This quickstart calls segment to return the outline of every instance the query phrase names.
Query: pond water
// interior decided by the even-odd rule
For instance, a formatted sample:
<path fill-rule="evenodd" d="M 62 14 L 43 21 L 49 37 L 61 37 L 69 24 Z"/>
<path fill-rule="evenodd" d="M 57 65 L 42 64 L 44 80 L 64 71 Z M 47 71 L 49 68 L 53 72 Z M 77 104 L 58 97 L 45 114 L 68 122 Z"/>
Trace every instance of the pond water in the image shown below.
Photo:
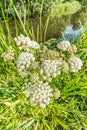
<path fill-rule="evenodd" d="M 73 40 L 73 38 L 79 38 L 79 37 L 81 34 L 83 30 L 83 26 L 84 24 L 87 20 L 87 8 L 83 8 L 75 14 L 74 15 L 70 15 L 66 16 L 56 17 L 52 19 L 50 19 L 47 30 L 45 40 L 49 40 L 51 38 L 57 38 L 61 37 L 63 39 Z M 33 32 L 36 37 L 38 37 L 37 34 L 40 21 L 39 18 L 32 18 L 30 21 L 30 27 L 34 26 L 33 27 Z M 46 17 L 43 17 L 42 20 L 42 26 L 41 31 L 43 32 L 42 35 L 42 39 L 44 39 L 44 28 L 46 21 Z M 38 35 L 40 35 L 39 33 Z"/>
<path fill-rule="evenodd" d="M 67 26 L 64 32 L 61 37 L 63 39 L 68 39 L 69 41 L 73 41 L 73 39 L 79 39 L 80 36 L 84 28 L 83 27 L 82 25 L 80 28 L 74 30 L 73 27 L 72 23 L 71 25 Z"/>
<path fill-rule="evenodd" d="M 42 17 L 41 24 L 40 26 L 40 18 L 36 17 L 34 18 L 30 18 L 28 23 L 29 29 L 33 35 L 34 36 L 30 38 L 33 38 L 35 40 L 39 41 L 37 42 L 46 41 L 52 38 L 56 38 L 59 39 L 57 38 L 67 39 L 71 41 L 72 40 L 75 38 L 79 38 L 79 37 L 81 34 L 83 30 L 83 26 L 84 24 L 87 20 L 87 8 L 85 8 L 87 7 L 83 8 L 76 13 L 72 15 L 58 17 L 57 15 L 55 18 L 49 20 L 48 27 L 47 26 L 46 36 L 45 33 L 45 26 L 47 18 L 48 17 Z M 10 20 L 12 21 L 9 21 L 11 32 L 13 37 L 15 37 L 16 32 L 14 24 L 14 21 Z M 4 26 L 4 29 L 7 35 L 7 33 L 6 28 Z M 19 20 L 18 23 L 20 26 Z"/>

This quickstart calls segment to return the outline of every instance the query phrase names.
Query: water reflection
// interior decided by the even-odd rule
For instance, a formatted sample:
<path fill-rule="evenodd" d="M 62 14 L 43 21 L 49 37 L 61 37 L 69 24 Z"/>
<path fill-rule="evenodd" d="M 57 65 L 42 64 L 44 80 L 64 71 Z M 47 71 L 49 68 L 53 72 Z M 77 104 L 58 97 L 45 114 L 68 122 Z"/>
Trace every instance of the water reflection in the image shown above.
<path fill-rule="evenodd" d="M 81 28 L 76 29 L 72 28 L 75 27 L 71 24 L 68 26 L 67 26 L 63 34 L 62 35 L 62 39 L 66 39 L 70 41 L 74 40 L 73 39 L 73 38 L 78 39 L 80 36 L 83 30 L 83 26 L 79 27 Z"/>
<path fill-rule="evenodd" d="M 47 40 L 53 37 L 54 38 L 62 37 L 63 39 L 67 39 L 71 41 L 75 38 L 79 38 L 83 30 L 83 26 L 84 24 L 87 20 L 87 9 L 86 7 L 82 7 L 82 9 L 76 13 L 72 15 L 69 15 L 65 17 L 63 16 L 59 18 L 56 17 L 56 18 L 52 20 L 54 21 L 50 20 L 50 21 L 47 34 L 46 40 Z"/>
<path fill-rule="evenodd" d="M 87 22 L 87 8 L 83 8 L 83 9 L 76 13 L 77 14 L 72 15 L 57 17 L 54 18 L 49 20 L 48 27 L 46 33 L 45 41 L 46 41 L 52 38 L 57 38 L 57 39 L 61 37 L 64 39 L 72 40 L 76 37 L 79 37 L 80 36 L 83 29 L 82 25 L 83 25 L 86 20 Z M 42 34 L 42 41 L 44 41 L 45 24 L 47 19 L 47 17 L 42 17 L 41 25 L 40 24 L 40 18 L 38 17 L 34 17 L 36 18 L 31 18 L 28 20 L 27 21 L 27 31 L 32 32 L 30 33 L 34 35 L 31 35 L 31 38 L 40 42 L 41 42 L 40 36 L 41 38 L 41 32 Z M 15 22 L 13 20 L 9 20 L 9 25 L 11 33 L 11 34 L 14 38 L 16 35 L 16 31 L 17 31 L 15 26 Z M 17 20 L 17 25 L 19 34 L 22 33 L 21 30 L 20 22 Z M 3 24 L 3 26 L 5 32 L 8 37 L 8 32 L 7 32 L 5 24 Z M 41 27 L 41 31 L 40 32 L 40 27 Z M 3 21 L 1 22 L 3 23 Z"/>

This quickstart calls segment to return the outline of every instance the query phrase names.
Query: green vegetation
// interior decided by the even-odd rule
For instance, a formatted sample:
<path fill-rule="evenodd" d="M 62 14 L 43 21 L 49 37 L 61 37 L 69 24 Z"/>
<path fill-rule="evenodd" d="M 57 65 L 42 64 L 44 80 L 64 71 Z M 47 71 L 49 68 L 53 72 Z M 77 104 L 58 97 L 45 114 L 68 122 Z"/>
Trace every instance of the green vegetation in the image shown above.
<path fill-rule="evenodd" d="M 44 29 L 46 31 L 42 32 L 42 14 L 44 14 L 41 9 L 49 9 L 47 4 L 45 8 L 46 1 L 44 4 L 40 1 L 41 6 L 39 11 L 32 11 L 32 15 L 30 9 L 31 5 L 26 6 L 24 3 L 21 8 L 23 10 L 18 10 L 19 6 L 15 6 L 16 0 L 15 2 L 9 1 L 8 5 L 6 0 L 4 6 L 2 1 L 0 5 L 0 9 L 1 13 L 0 15 L 2 20 L 0 22 L 0 130 L 82 130 L 86 130 L 87 128 L 87 71 L 87 24 L 84 25 L 84 30 L 80 38 L 80 40 L 75 42 L 76 48 L 72 45 L 68 53 L 57 48 L 60 39 L 50 39 L 46 42 L 45 39 L 46 33 L 49 21 L 49 16 L 46 22 Z M 44 80 L 43 83 L 47 82 L 50 86 L 55 92 L 54 92 L 56 96 L 51 99 L 49 104 L 44 108 L 43 108 L 38 105 L 32 105 L 29 95 L 27 96 L 28 89 L 24 82 L 32 82 L 33 85 L 36 79 L 37 80 L 37 76 L 39 75 L 39 80 L 41 80 L 40 76 L 38 72 L 42 62 L 45 60 L 57 60 L 62 57 L 63 61 L 68 62 L 68 59 L 74 55 L 82 60 L 82 68 L 78 72 L 74 73 L 69 70 L 66 72 L 62 71 L 67 69 L 62 69 L 61 74 L 52 79 L 52 81 Z M 41 41 L 38 43 L 41 49 L 37 50 L 30 49 L 30 53 L 32 53 L 35 57 L 36 61 L 31 67 L 28 71 L 28 78 L 20 76 L 24 74 L 18 72 L 17 60 L 20 53 L 24 52 L 28 49 L 25 44 L 22 49 L 16 44 L 14 38 L 20 36 L 18 35 L 23 34 L 27 37 L 31 37 L 29 38 L 37 41 Z M 33 25 L 32 28 L 30 31 L 29 24 L 29 19 L 28 14 L 30 16 L 40 15 L 39 22 L 40 22 L 37 31 L 37 38 L 34 34 Z M 68 6 L 66 1 L 62 1 L 58 8 L 65 7 L 61 9 L 62 15 L 66 14 L 69 15 L 68 11 L 72 10 Z M 14 32 L 12 30 L 11 21 L 13 18 L 12 25 L 14 25 Z M 42 36 L 44 33 L 44 42 L 42 42 Z M 59 98 L 56 92 L 60 91 Z M 12 7 L 12 11 L 9 11 L 9 7 Z M 33 4 L 38 7 L 34 0 Z M 73 11 L 74 14 L 76 12 L 77 8 Z M 78 9 L 80 9 L 80 5 L 78 3 Z M 47 1 L 49 4 L 52 1 Z M 10 54 L 12 54 L 10 58 L 9 57 Z M 25 75 L 27 73 L 25 69 Z M 60 14 L 59 12 L 54 12 Z M 10 50 L 8 49 L 10 46 Z M 36 77 L 34 77 L 34 73 L 35 75 Z M 77 52 L 76 50 L 77 47 Z"/>
<path fill-rule="evenodd" d="M 75 14 L 81 7 L 80 3 L 76 1 L 72 1 L 74 2 L 67 2 L 57 5 L 57 3 L 55 7 L 54 5 L 54 9 L 53 7 L 51 14 L 52 13 L 51 15 L 53 16 L 51 17 L 56 16 L 66 15 Z"/>
<path fill-rule="evenodd" d="M 42 15 L 50 15 L 51 12 L 52 14 L 51 13 L 52 17 L 54 13 L 57 17 L 57 15 L 59 16 L 64 15 L 73 14 L 78 11 L 81 7 L 80 3 L 79 2 L 74 0 L 74 1 L 69 2 L 65 2 L 65 0 L 37 0 L 39 1 L 35 0 L 26 1 L 26 0 L 21 1 L 23 0 L 15 1 L 17 0 L 13 1 L 12 0 L 10 1 L 6 1 L 4 5 L 5 6 L 3 6 L 3 2 L 1 3 L 3 7 L 5 11 L 6 14 L 10 14 L 8 15 L 14 16 L 14 14 L 15 12 L 13 7 L 15 6 L 20 16 L 20 17 L 24 17 L 25 9 L 28 16 L 29 14 L 29 18 L 30 17 L 40 16 L 41 9 L 42 7 Z"/>

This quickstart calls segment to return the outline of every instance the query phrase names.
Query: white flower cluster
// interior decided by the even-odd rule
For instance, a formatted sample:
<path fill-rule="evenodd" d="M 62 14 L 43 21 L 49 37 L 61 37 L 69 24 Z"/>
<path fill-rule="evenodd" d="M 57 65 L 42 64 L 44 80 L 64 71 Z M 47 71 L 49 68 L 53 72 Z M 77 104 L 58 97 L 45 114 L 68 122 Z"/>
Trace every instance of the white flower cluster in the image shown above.
<path fill-rule="evenodd" d="M 26 52 L 22 52 L 21 54 L 20 52 L 17 62 L 18 71 L 20 72 L 24 70 L 25 69 L 29 69 L 30 68 L 30 64 L 35 61 L 35 58 L 32 53 Z"/>
<path fill-rule="evenodd" d="M 64 40 L 63 41 L 57 44 L 57 48 L 63 51 L 66 51 L 70 53 L 71 54 L 76 53 L 77 52 L 77 48 L 76 45 L 72 44 L 69 43 L 71 42 Z"/>
<path fill-rule="evenodd" d="M 31 84 L 29 87 L 29 93 L 30 101 L 35 107 L 37 105 L 41 107 L 41 108 L 45 108 L 48 104 L 49 105 L 52 95 L 53 97 L 52 91 L 53 91 L 50 87 L 47 82 L 45 83 L 44 83 L 41 81 L 37 82 L 35 84 Z"/>
<path fill-rule="evenodd" d="M 63 41 L 57 44 L 57 48 L 63 51 L 66 51 L 70 53 L 71 57 L 68 61 L 68 62 L 70 66 L 70 71 L 73 72 L 79 72 L 77 71 L 81 70 L 82 66 L 82 62 L 81 59 L 78 58 L 74 56 L 74 53 L 78 52 L 77 51 L 77 47 L 76 46 L 72 44 L 71 46 L 69 41 Z M 69 66 L 64 66 L 64 68 L 67 67 Z"/>
<path fill-rule="evenodd" d="M 42 64 L 42 70 L 41 68 L 40 73 L 42 76 L 43 80 L 48 80 L 46 79 L 51 80 L 53 78 L 54 78 L 61 73 L 61 63 L 62 65 L 61 60 L 44 60 Z"/>
<path fill-rule="evenodd" d="M 79 72 L 77 71 L 81 70 L 82 66 L 82 62 L 81 59 L 78 58 L 74 56 L 72 56 L 69 60 L 70 67 L 70 71 L 73 72 Z"/>
<path fill-rule="evenodd" d="M 6 52 L 5 51 L 3 55 L 2 53 L 2 57 L 4 58 L 4 61 L 10 61 L 14 60 L 14 52 L 12 46 L 9 46 Z"/>
<path fill-rule="evenodd" d="M 70 42 L 69 41 L 65 41 L 65 40 L 57 44 L 57 48 L 63 51 L 67 51 L 70 46 Z"/>
<path fill-rule="evenodd" d="M 19 34 L 21 35 L 16 38 L 14 38 L 15 41 L 20 50 L 30 51 L 30 49 L 40 49 L 40 45 L 36 42 L 32 40 L 31 41 L 29 37 L 25 37 L 23 34 Z"/>

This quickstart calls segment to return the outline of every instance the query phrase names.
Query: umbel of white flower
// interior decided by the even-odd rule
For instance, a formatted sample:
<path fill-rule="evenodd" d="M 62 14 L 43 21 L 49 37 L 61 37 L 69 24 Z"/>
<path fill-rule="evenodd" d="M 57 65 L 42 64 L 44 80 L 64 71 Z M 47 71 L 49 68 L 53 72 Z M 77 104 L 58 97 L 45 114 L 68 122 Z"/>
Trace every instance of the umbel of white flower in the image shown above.
<path fill-rule="evenodd" d="M 73 72 L 79 72 L 77 71 L 81 70 L 82 66 L 82 62 L 81 59 L 74 56 L 72 56 L 69 60 L 70 67 L 70 71 Z"/>
<path fill-rule="evenodd" d="M 25 69 L 29 69 L 31 64 L 31 63 L 35 61 L 35 58 L 32 53 L 26 52 L 22 52 L 21 54 L 20 52 L 17 62 L 17 67 L 19 72 L 23 71 Z"/>
<path fill-rule="evenodd" d="M 61 69 L 62 61 L 60 60 L 44 60 L 41 67 L 40 73 L 42 76 L 43 80 L 48 80 L 46 79 L 51 80 L 53 78 L 54 78 L 61 73 Z"/>
<path fill-rule="evenodd" d="M 1 57 L 5 58 L 4 59 L 4 61 L 10 61 L 14 60 L 14 52 L 12 46 L 9 46 L 6 52 L 3 53 Z"/>
<path fill-rule="evenodd" d="M 70 42 L 69 41 L 65 41 L 65 40 L 57 44 L 57 48 L 63 51 L 67 51 L 70 47 Z"/>
<path fill-rule="evenodd" d="M 44 108 L 48 105 L 49 105 L 52 95 L 53 97 L 52 91 L 53 91 L 50 87 L 47 82 L 45 83 L 44 83 L 41 81 L 37 82 L 35 84 L 31 84 L 29 87 L 29 95 L 31 104 L 33 104 L 35 106 L 41 106 L 39 107 Z"/>
<path fill-rule="evenodd" d="M 30 51 L 30 49 L 40 49 L 40 45 L 36 42 L 32 40 L 31 41 L 29 37 L 25 37 L 23 34 L 19 34 L 21 35 L 16 38 L 14 38 L 15 41 L 20 50 Z"/>
<path fill-rule="evenodd" d="M 71 54 L 76 53 L 77 52 L 77 48 L 76 45 L 72 44 L 69 43 L 71 42 L 64 40 L 63 41 L 57 44 L 57 48 L 63 51 L 66 51 L 70 53 Z"/>

